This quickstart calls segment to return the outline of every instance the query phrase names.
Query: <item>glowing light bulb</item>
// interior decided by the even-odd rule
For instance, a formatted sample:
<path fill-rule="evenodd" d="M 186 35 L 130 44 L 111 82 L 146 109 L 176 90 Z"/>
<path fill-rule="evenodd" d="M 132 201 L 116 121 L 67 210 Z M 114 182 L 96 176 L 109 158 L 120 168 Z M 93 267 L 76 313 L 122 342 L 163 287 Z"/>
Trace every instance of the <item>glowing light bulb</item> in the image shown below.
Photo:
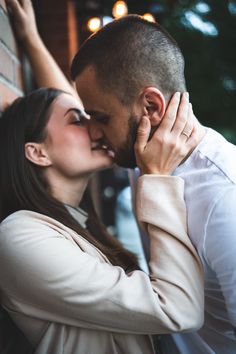
<path fill-rule="evenodd" d="M 144 19 L 150 22 L 156 22 L 154 16 L 150 13 L 146 13 L 141 17 Z"/>
<path fill-rule="evenodd" d="M 127 5 L 125 1 L 116 1 L 116 2 L 113 7 L 112 12 L 112 13 L 115 18 L 119 18 L 124 16 L 128 14 L 128 9 Z"/>
<path fill-rule="evenodd" d="M 99 30 L 101 28 L 102 24 L 101 19 L 98 17 L 92 17 L 94 18 L 90 18 L 87 24 L 87 26 L 90 31 L 91 32 L 95 32 Z"/>

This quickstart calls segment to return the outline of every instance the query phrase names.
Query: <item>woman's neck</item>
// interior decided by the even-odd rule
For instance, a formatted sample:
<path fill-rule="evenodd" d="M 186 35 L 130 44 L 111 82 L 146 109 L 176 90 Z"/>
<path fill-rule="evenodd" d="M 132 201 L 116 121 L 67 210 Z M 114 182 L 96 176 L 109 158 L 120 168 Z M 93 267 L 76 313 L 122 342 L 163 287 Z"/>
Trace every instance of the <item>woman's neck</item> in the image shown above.
<path fill-rule="evenodd" d="M 86 188 L 88 184 L 89 177 L 87 176 L 80 177 L 79 179 L 73 179 L 75 180 L 68 179 L 61 177 L 55 177 L 54 175 L 54 178 L 50 178 L 49 181 L 49 193 L 56 199 L 63 203 L 69 205 L 73 207 L 78 207 L 80 203 Z"/>

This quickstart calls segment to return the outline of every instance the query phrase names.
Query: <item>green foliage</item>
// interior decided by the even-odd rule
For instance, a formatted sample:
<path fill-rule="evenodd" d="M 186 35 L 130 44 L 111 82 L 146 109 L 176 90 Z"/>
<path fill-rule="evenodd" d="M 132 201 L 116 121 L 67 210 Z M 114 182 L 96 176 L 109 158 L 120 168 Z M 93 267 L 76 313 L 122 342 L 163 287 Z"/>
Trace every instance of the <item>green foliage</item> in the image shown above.
<path fill-rule="evenodd" d="M 166 16 L 164 16 L 162 23 L 177 41 L 183 52 L 186 62 L 186 75 L 187 85 L 196 115 L 203 124 L 214 128 L 222 133 L 228 139 L 236 144 L 236 121 L 235 117 L 236 113 L 236 0 L 232 1 L 222 0 L 209 0 L 201 1 L 195 0 L 189 1 L 181 0 L 176 2 L 170 1 L 163 1 L 163 6 L 166 6 Z"/>

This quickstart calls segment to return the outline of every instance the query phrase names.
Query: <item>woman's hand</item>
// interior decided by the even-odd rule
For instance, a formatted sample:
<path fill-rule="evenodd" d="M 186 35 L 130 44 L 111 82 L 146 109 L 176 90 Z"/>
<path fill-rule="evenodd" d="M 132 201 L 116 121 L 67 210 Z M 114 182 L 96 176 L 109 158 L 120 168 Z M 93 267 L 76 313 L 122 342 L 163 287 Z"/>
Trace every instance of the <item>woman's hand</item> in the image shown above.
<path fill-rule="evenodd" d="M 181 98 L 180 93 L 176 92 L 173 96 L 168 106 L 162 121 L 150 140 L 148 141 L 151 129 L 150 121 L 147 117 L 143 117 L 140 123 L 137 133 L 137 137 L 135 145 L 135 151 L 137 164 L 142 174 L 171 174 L 177 167 L 191 152 L 197 145 L 200 140 L 197 133 L 199 124 L 192 111 L 192 106 L 189 102 L 189 98 L 188 93 L 184 93 Z"/>
<path fill-rule="evenodd" d="M 34 42 L 35 40 L 40 38 L 38 32 L 34 12 L 32 4 L 30 0 L 5 0 L 7 8 L 11 17 L 16 36 L 24 44 L 22 45 L 27 45 Z"/>
<path fill-rule="evenodd" d="M 68 80 L 55 60 L 44 44 L 38 32 L 35 19 L 34 11 L 32 5 L 31 0 L 5 0 L 9 13 L 11 17 L 16 36 L 22 43 L 29 59 L 34 76 L 39 87 L 52 87 L 63 90 L 71 94 L 82 104 L 74 88 Z"/>

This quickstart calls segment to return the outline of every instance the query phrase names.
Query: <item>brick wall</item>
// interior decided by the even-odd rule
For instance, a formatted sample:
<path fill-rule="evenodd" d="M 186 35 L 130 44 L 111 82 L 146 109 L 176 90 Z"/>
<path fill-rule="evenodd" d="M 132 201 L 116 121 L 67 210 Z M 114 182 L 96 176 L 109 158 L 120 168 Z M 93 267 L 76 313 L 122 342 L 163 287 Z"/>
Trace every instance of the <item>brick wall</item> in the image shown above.
<path fill-rule="evenodd" d="M 23 95 L 23 82 L 22 77 L 21 62 L 18 49 L 14 37 L 9 20 L 4 0 L 0 0 L 0 113 L 5 107 L 5 106 L 19 96 Z"/>
<path fill-rule="evenodd" d="M 40 33 L 46 45 L 54 57 L 65 74 L 69 77 L 70 64 L 78 48 L 77 27 L 75 11 L 72 0 L 34 0 L 36 13 L 36 17 Z M 5 4 L 5 0 L 0 0 L 0 112 L 17 97 L 24 94 L 24 85 L 27 78 L 25 74 L 23 80 L 22 67 L 22 59 L 16 42 L 14 36 L 8 16 Z M 26 91 L 30 88 L 25 87 Z"/>
<path fill-rule="evenodd" d="M 45 44 L 52 54 L 65 74 L 69 79 L 70 65 L 72 60 L 78 49 L 77 23 L 76 14 L 73 0 L 38 0 L 34 1 L 38 27 Z"/>

